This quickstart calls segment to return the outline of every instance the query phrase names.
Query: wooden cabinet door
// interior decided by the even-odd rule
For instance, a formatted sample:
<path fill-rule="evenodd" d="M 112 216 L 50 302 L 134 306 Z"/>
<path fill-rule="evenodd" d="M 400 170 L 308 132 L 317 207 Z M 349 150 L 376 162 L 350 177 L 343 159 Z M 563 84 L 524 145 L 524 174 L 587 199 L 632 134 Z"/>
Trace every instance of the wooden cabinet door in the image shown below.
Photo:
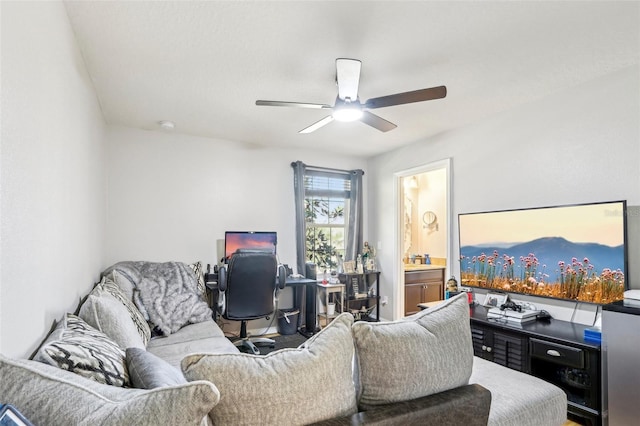
<path fill-rule="evenodd" d="M 421 303 L 443 300 L 444 296 L 444 269 L 437 269 L 435 270 L 415 271 L 405 272 L 405 315 L 410 315 L 421 310 L 417 305 Z"/>
<path fill-rule="evenodd" d="M 443 299 L 442 291 L 443 289 L 442 283 L 436 282 L 431 282 L 425 284 L 423 291 L 423 303 L 426 302 L 438 301 Z"/>
<path fill-rule="evenodd" d="M 493 338 L 493 361 L 499 364 L 515 370 L 527 373 L 529 372 L 528 353 L 527 347 L 528 343 L 527 337 L 513 334 L 506 334 L 495 330 Z"/>
<path fill-rule="evenodd" d="M 405 316 L 413 314 L 421 310 L 417 305 L 423 302 L 423 291 L 424 283 L 417 283 L 405 285 Z"/>
<path fill-rule="evenodd" d="M 473 325 L 471 327 L 473 347 L 474 351 L 474 355 L 487 360 L 493 361 L 493 338 L 494 334 L 493 330 L 484 327 Z"/>

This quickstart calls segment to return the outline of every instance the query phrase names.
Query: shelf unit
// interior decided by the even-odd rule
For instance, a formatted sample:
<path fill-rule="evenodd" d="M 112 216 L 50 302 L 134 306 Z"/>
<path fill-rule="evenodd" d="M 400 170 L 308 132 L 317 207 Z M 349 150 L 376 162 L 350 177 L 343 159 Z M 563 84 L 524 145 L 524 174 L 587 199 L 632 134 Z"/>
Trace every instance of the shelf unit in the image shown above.
<path fill-rule="evenodd" d="M 369 271 L 361 274 L 357 273 L 349 273 L 339 274 L 339 281 L 345 285 L 346 298 L 345 305 L 347 312 L 351 312 L 356 320 L 371 321 L 379 321 L 379 280 L 380 272 L 376 271 Z M 375 309 L 375 318 L 371 317 L 370 314 Z"/>
<path fill-rule="evenodd" d="M 324 302 L 325 308 L 324 313 L 319 314 L 320 319 L 324 319 L 324 325 L 321 320 L 319 323 L 324 326 L 328 325 L 330 321 L 336 317 L 341 313 L 345 311 L 345 284 L 340 283 L 332 284 L 328 283 L 324 284 L 318 281 L 317 285 L 317 289 L 324 292 Z M 334 294 L 334 298 L 335 310 L 333 314 L 328 314 L 328 309 L 331 294 Z"/>

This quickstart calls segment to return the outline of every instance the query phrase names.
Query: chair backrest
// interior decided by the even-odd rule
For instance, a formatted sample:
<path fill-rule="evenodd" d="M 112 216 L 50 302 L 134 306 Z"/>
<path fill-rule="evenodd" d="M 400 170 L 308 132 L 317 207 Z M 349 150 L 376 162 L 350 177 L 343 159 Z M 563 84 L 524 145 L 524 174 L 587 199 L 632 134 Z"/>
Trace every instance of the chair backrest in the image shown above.
<path fill-rule="evenodd" d="M 261 251 L 239 251 L 234 254 L 229 261 L 226 276 L 225 305 L 224 318 L 234 320 L 245 320 L 262 318 L 273 314 L 275 309 L 274 302 L 276 287 L 276 279 L 278 268 L 276 256 L 272 253 Z"/>

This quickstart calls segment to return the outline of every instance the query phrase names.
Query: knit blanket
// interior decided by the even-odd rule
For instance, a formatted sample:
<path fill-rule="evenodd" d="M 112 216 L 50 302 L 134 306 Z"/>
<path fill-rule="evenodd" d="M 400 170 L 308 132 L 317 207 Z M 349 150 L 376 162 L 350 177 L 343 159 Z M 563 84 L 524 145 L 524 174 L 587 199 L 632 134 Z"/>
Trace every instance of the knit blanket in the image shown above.
<path fill-rule="evenodd" d="M 104 271 L 105 275 L 115 269 L 130 281 L 134 289 L 134 301 L 145 317 L 165 335 L 174 333 L 187 324 L 203 322 L 212 317 L 212 312 L 208 305 L 199 293 L 196 276 L 193 271 L 187 264 L 180 262 L 172 262 L 158 263 L 142 261 L 128 261 L 117 263 Z"/>

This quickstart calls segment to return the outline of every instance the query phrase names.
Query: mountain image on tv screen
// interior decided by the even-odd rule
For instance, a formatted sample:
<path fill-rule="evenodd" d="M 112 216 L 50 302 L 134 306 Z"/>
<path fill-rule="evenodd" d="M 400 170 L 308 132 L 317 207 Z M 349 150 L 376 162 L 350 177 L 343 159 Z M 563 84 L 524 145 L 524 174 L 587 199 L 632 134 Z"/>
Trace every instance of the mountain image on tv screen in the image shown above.
<path fill-rule="evenodd" d="M 625 222 L 626 202 L 615 202 L 518 210 L 459 214 L 460 260 L 461 281 L 462 285 L 594 303 L 608 303 L 622 299 L 626 288 L 625 273 L 626 269 Z"/>

